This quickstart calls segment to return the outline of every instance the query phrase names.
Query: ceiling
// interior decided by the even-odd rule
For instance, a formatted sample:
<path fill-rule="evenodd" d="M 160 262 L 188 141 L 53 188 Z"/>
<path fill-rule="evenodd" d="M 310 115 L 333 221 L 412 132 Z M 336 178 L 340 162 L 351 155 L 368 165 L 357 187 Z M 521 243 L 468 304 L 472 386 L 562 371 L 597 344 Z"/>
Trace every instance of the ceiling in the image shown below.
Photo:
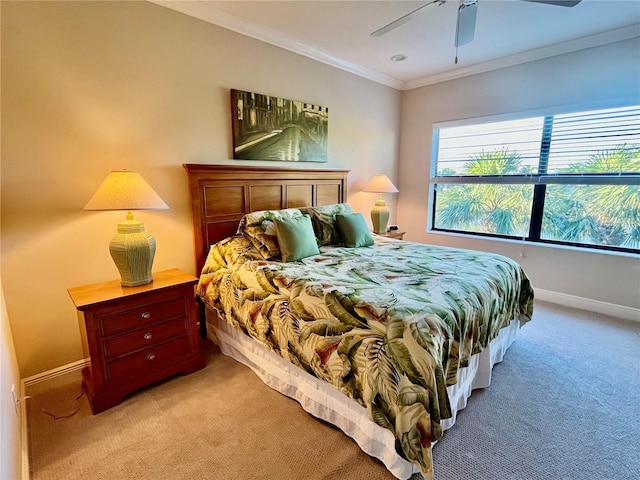
<path fill-rule="evenodd" d="M 453 63 L 457 53 L 454 44 L 458 0 L 434 3 L 423 9 L 403 25 L 379 37 L 372 37 L 371 33 L 430 1 L 264 1 L 149 0 L 155 3 L 334 66 L 396 89 L 404 90 L 591 47 L 640 36 L 640 2 L 636 0 L 584 0 L 570 8 L 519 0 L 479 0 L 474 41 L 457 49 L 458 64 Z M 395 55 L 406 55 L 406 60 L 394 63 L 390 58 Z"/>

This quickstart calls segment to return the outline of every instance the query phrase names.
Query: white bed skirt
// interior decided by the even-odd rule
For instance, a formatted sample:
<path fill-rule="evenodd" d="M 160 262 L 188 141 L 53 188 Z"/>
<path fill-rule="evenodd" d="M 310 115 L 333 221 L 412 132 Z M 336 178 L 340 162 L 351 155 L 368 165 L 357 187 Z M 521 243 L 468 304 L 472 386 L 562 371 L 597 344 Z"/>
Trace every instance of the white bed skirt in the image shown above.
<path fill-rule="evenodd" d="M 300 403 L 305 411 L 336 426 L 356 441 L 363 451 L 383 462 L 387 469 L 397 478 L 404 479 L 419 471 L 416 466 L 399 456 L 395 450 L 395 438 L 392 432 L 377 425 L 368 419 L 366 409 L 327 383 L 316 378 L 267 349 L 243 333 L 218 318 L 207 309 L 207 331 L 210 339 L 219 346 L 222 353 L 231 357 L 251 368 L 261 379 L 268 386 Z M 464 408 L 473 389 L 490 386 L 492 366 L 503 360 L 504 354 L 515 339 L 520 322 L 514 318 L 508 327 L 502 329 L 498 335 L 483 352 L 472 357 L 469 366 L 460 370 L 457 384 L 447 388 L 453 413 L 452 418 L 441 421 L 441 425 L 445 430 L 454 425 L 458 411 Z"/>

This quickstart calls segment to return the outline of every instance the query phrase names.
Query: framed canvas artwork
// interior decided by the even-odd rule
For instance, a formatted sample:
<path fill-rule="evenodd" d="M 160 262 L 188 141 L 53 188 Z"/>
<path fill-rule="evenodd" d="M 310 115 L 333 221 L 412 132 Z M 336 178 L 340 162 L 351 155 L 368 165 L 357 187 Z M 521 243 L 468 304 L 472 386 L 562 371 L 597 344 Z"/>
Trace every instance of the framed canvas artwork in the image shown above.
<path fill-rule="evenodd" d="M 328 108 L 308 103 L 250 92 L 231 89 L 231 103 L 234 159 L 247 160 L 258 160 L 298 162 L 327 162 L 328 112 Z"/>

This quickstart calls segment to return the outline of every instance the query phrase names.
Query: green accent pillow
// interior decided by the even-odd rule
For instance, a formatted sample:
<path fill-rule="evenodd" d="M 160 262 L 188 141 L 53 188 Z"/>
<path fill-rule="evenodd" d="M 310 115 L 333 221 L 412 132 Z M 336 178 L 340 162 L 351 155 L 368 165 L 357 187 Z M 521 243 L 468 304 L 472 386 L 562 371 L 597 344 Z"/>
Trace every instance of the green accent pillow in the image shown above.
<path fill-rule="evenodd" d="M 311 219 L 307 214 L 302 216 L 289 218 L 283 217 L 274 219 L 275 226 L 281 257 L 283 262 L 288 262 L 297 261 L 310 256 L 317 255 L 320 253 L 318 247 L 312 224 Z"/>
<path fill-rule="evenodd" d="M 351 214 L 340 214 L 336 215 L 336 224 L 342 238 L 344 245 L 348 247 L 364 247 L 374 245 L 374 240 L 369 230 L 365 220 L 361 213 L 353 213 Z"/>

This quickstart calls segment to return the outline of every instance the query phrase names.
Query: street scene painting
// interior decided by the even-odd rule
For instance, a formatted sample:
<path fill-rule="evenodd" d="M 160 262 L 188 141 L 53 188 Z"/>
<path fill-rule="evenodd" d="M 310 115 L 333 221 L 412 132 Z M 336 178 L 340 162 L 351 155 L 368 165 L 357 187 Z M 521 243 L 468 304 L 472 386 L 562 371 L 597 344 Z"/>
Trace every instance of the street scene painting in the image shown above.
<path fill-rule="evenodd" d="M 247 160 L 272 160 L 294 162 L 327 162 L 328 112 L 328 108 L 308 103 L 250 92 L 232 89 L 231 94 L 232 125 L 233 135 L 234 159 Z"/>

